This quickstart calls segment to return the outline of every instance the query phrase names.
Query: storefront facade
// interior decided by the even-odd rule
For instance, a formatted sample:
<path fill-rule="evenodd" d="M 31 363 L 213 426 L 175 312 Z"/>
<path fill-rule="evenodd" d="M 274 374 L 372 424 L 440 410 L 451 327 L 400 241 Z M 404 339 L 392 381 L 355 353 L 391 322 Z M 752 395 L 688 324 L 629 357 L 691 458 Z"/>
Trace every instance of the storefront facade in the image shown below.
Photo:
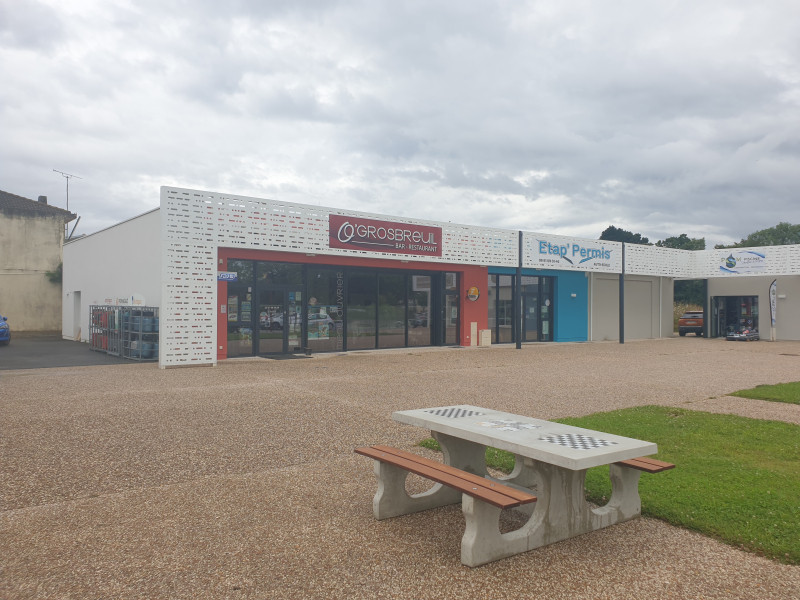
<path fill-rule="evenodd" d="M 588 279 L 583 272 L 567 272 L 543 269 L 520 269 L 521 289 L 517 290 L 517 280 L 516 269 L 506 268 L 493 268 L 489 270 L 488 291 L 489 296 L 488 309 L 489 313 L 488 320 L 492 343 L 515 343 L 517 332 L 513 326 L 515 315 L 521 314 L 520 333 L 522 343 L 545 342 L 588 341 Z M 515 307 L 521 302 L 521 312 Z"/>
<path fill-rule="evenodd" d="M 220 249 L 220 257 L 225 268 L 226 280 L 219 282 L 220 318 L 218 329 L 219 358 L 302 352 L 333 352 L 410 347 L 457 345 L 470 342 L 473 332 L 462 327 L 467 323 L 482 324 L 486 302 L 466 299 L 468 289 L 477 287 L 485 278 L 485 268 L 469 266 L 446 266 L 408 261 L 396 264 L 367 259 L 331 259 L 286 253 L 226 249 Z"/>
<path fill-rule="evenodd" d="M 708 279 L 708 310 L 709 320 L 706 333 L 711 337 L 725 337 L 730 333 L 748 328 L 757 330 L 761 339 L 800 339 L 800 306 L 791 300 L 800 298 L 800 275 L 777 275 L 769 276 L 758 275 L 747 277 L 731 277 Z"/>
<path fill-rule="evenodd" d="M 207 364 L 234 357 L 435 346 L 649 339 L 672 336 L 673 283 L 676 278 L 707 280 L 709 319 L 720 335 L 731 317 L 759 319 L 763 332 L 766 307 L 777 307 L 779 316 L 772 338 L 800 340 L 800 303 L 791 300 L 800 297 L 800 245 L 736 251 L 689 251 L 361 213 L 204 191 L 163 187 L 159 209 L 64 245 L 64 306 L 62 332 L 65 338 L 87 340 L 91 326 L 85 306 L 102 304 L 159 307 L 159 363 L 161 367 Z"/>

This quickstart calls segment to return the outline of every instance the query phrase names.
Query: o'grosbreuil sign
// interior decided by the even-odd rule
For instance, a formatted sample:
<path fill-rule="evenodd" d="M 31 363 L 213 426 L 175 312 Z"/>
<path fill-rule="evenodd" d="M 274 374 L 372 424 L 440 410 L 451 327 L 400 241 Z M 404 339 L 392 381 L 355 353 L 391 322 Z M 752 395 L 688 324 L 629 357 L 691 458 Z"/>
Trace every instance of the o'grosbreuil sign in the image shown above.
<path fill-rule="evenodd" d="M 329 247 L 354 250 L 428 256 L 442 256 L 442 229 L 438 227 L 384 221 L 331 214 L 329 218 Z"/>

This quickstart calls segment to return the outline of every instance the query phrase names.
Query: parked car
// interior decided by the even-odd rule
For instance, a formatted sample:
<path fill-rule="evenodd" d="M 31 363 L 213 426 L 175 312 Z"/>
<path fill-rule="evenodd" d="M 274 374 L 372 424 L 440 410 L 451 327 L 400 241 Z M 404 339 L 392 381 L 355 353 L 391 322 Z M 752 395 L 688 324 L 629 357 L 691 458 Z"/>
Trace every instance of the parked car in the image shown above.
<path fill-rule="evenodd" d="M 283 329 L 284 323 L 284 317 L 283 313 L 275 313 L 267 318 L 266 321 L 262 316 L 261 321 L 261 329 L 269 329 L 274 331 Z M 297 313 L 289 313 L 289 324 L 293 327 L 299 323 Z"/>
<path fill-rule="evenodd" d="M 428 323 L 428 312 L 419 312 L 414 315 L 413 321 L 412 319 L 411 322 L 412 327 L 427 327 Z"/>
<path fill-rule="evenodd" d="M 335 326 L 334 320 L 327 314 L 309 314 L 307 318 L 308 318 L 309 327 L 316 325 L 331 327 Z"/>
<path fill-rule="evenodd" d="M 7 317 L 0 315 L 0 345 L 8 345 L 10 342 L 10 327 L 7 321 Z"/>
<path fill-rule="evenodd" d="M 704 335 L 704 313 L 701 311 L 686 311 L 679 319 L 679 335 L 684 336 L 688 333 L 695 333 L 696 336 L 700 336 Z"/>

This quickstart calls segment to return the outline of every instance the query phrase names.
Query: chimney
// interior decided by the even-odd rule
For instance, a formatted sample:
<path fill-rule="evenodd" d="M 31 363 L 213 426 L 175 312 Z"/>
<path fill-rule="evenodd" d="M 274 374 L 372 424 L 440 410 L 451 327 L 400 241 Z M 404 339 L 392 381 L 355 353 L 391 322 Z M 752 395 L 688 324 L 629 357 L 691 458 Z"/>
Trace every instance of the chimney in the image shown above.
<path fill-rule="evenodd" d="M 41 195 L 39 196 L 38 197 L 38 202 L 45 204 L 47 204 L 47 196 Z"/>

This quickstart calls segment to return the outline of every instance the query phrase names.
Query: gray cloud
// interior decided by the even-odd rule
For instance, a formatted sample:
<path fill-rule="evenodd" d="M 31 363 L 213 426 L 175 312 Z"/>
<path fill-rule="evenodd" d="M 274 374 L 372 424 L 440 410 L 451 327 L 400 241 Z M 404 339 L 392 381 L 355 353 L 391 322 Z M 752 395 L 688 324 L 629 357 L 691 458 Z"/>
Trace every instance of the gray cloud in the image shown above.
<path fill-rule="evenodd" d="M 381 3 L 347 0 L 314 3 L 170 1 L 136 3 L 127 8 L 92 0 L 66 3 L 0 0 L 0 120 L 5 142 L 0 150 L 0 188 L 31 197 L 47 193 L 55 203 L 65 194 L 53 167 L 82 175 L 71 189 L 71 208 L 82 215 L 81 230 L 91 231 L 157 206 L 159 185 L 171 184 L 422 218 L 596 237 L 609 223 L 636 231 L 654 240 L 682 233 L 706 237 L 709 243 L 735 240 L 781 221 L 800 222 L 798 207 L 800 128 L 798 121 L 800 41 L 794 30 L 800 7 L 789 0 L 751 4 L 739 0 L 658 4 L 627 0 L 610 7 L 586 1 Z"/>

